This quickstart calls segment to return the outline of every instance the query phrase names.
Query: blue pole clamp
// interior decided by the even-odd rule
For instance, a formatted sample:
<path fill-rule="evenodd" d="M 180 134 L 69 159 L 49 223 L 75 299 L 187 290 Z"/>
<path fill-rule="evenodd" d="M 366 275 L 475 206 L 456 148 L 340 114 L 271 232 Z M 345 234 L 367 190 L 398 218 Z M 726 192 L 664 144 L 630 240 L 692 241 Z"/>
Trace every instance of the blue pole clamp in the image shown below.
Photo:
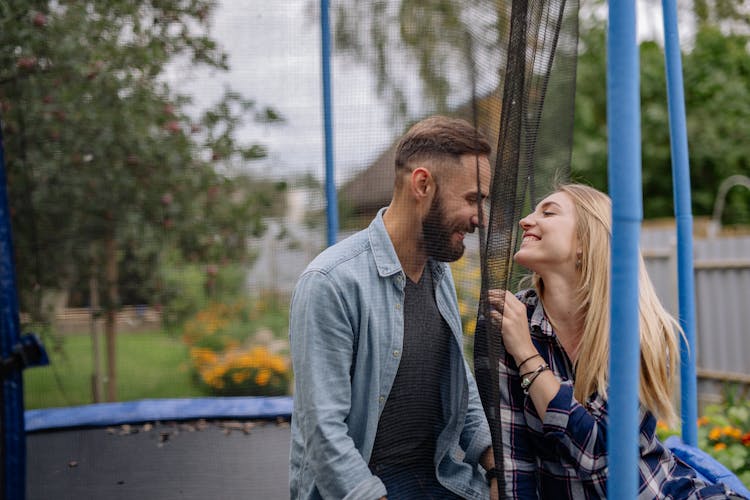
<path fill-rule="evenodd" d="M 4 379 L 12 373 L 21 371 L 27 368 L 37 366 L 45 366 L 49 364 L 49 359 L 43 344 L 38 336 L 33 333 L 27 333 L 20 338 L 19 342 L 15 344 L 10 356 L 3 358 L 0 362 L 0 376 Z"/>

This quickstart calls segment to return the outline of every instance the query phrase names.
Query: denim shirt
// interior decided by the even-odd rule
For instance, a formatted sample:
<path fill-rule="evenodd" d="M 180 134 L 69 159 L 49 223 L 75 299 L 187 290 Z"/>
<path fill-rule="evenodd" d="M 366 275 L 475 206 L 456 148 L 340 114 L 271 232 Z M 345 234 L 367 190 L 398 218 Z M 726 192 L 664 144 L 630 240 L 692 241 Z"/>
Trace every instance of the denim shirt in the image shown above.
<path fill-rule="evenodd" d="M 368 468 L 379 419 L 398 369 L 403 341 L 403 318 L 405 275 L 385 227 L 382 216 L 386 209 L 381 210 L 368 228 L 327 249 L 312 262 L 300 277 L 292 298 L 290 317 L 290 342 L 295 379 L 294 406 L 291 426 L 290 487 L 292 499 L 377 499 L 388 494 L 384 485 Z M 462 330 L 453 280 L 448 265 L 429 260 L 425 272 L 433 273 L 437 306 L 453 333 L 449 365 L 451 374 L 441 397 L 447 404 L 443 411 L 445 427 L 439 434 L 434 461 L 438 478 L 445 487 L 466 498 L 486 498 L 489 493 L 482 471 L 477 465 L 482 454 L 491 443 L 489 429 L 472 375 L 462 353 Z"/>

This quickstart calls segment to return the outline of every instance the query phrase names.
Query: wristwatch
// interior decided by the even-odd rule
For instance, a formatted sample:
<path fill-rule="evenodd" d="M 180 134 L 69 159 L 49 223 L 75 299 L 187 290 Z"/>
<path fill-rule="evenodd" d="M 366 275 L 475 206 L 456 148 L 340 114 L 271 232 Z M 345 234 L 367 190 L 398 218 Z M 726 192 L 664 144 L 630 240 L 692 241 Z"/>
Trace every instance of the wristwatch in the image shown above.
<path fill-rule="evenodd" d="M 488 469 L 485 474 L 485 478 L 489 486 L 489 484 L 491 484 L 492 479 L 497 479 L 499 478 L 502 471 L 499 470 L 495 467 Z"/>

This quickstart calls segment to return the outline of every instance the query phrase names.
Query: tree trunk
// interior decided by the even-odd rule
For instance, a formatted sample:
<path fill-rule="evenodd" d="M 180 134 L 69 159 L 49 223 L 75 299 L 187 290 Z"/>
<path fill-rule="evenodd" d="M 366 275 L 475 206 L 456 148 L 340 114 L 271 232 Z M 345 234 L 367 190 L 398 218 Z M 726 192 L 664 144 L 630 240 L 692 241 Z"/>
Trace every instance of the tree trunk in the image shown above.
<path fill-rule="evenodd" d="M 105 254 L 106 264 L 105 271 L 107 291 L 107 308 L 106 313 L 105 328 L 107 355 L 107 397 L 108 401 L 113 402 L 117 400 L 116 348 L 116 314 L 118 306 L 118 281 L 117 248 L 114 235 L 110 235 L 105 242 Z"/>
<path fill-rule="evenodd" d="M 94 403 L 103 402 L 102 358 L 101 351 L 101 340 L 99 331 L 100 315 L 100 296 L 98 276 L 99 259 L 96 244 L 92 244 L 91 249 L 91 263 L 89 285 L 90 298 L 89 302 L 90 310 L 90 330 L 92 341 L 93 358 L 92 389 L 92 394 Z"/>

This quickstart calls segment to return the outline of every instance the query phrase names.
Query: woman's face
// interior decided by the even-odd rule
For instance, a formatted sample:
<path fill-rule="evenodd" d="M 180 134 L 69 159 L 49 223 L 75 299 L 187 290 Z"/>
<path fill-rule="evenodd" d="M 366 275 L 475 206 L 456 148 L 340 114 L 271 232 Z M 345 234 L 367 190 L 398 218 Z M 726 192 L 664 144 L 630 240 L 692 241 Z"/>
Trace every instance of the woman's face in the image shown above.
<path fill-rule="evenodd" d="M 566 193 L 558 192 L 552 194 L 540 202 L 532 213 L 521 219 L 520 225 L 523 230 L 523 237 L 521 247 L 514 257 L 515 261 L 521 265 L 539 274 L 543 274 L 547 270 L 555 270 L 560 271 L 575 270 L 581 251 L 576 232 L 577 224 L 574 203 Z"/>

